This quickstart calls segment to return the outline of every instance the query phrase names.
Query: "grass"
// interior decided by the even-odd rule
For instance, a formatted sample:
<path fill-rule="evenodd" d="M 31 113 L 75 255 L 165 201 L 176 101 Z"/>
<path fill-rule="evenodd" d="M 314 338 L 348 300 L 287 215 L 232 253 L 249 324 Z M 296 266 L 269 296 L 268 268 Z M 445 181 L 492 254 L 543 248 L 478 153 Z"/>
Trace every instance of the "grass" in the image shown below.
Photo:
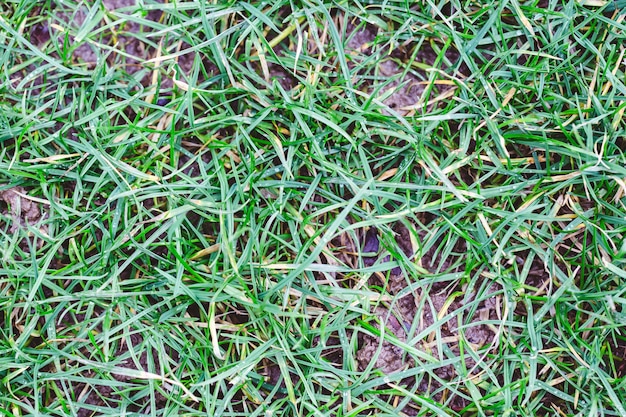
<path fill-rule="evenodd" d="M 626 416 L 625 306 L 626 259 L 625 16 L 621 1 L 502 1 L 487 5 L 470 2 L 259 2 L 145 1 L 115 9 L 106 1 L 35 2 L 10 0 L 0 4 L 0 207 L 0 412 L 5 415 L 156 415 L 363 416 L 367 415 L 474 416 Z M 380 243 L 376 259 L 362 245 L 367 230 L 377 229 Z M 402 366 L 385 372 L 380 361 L 387 352 L 396 352 Z M 25 214 L 29 201 L 36 205 L 38 215 Z"/>

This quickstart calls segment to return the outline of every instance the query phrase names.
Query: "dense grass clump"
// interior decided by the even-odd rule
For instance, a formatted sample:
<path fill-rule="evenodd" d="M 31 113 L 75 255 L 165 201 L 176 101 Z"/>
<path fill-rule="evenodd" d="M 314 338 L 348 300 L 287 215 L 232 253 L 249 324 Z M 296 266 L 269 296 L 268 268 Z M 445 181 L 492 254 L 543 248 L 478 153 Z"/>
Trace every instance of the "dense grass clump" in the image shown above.
<path fill-rule="evenodd" d="M 626 122 L 626 9 L 622 1 L 502 1 L 486 4 L 454 1 L 305 2 L 104 1 L 8 1 L 0 6 L 0 411 L 7 416 L 125 415 L 316 416 L 412 415 L 427 416 L 626 416 Z"/>

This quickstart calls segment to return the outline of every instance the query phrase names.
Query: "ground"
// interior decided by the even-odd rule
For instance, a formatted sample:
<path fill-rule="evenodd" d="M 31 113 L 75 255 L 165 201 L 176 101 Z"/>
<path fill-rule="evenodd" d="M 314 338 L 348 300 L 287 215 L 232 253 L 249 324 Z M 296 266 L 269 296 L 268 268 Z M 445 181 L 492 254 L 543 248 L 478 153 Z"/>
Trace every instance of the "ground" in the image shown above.
<path fill-rule="evenodd" d="M 0 222 L 2 258 L 0 281 L 0 410 L 9 415 L 452 415 L 625 415 L 626 349 L 623 288 L 626 277 L 626 183 L 624 11 L 620 2 L 497 2 L 485 7 L 476 3 L 338 2 L 235 2 L 102 0 L 98 1 L 6 2 L 0 6 L 0 66 L 5 76 L 0 87 Z"/>

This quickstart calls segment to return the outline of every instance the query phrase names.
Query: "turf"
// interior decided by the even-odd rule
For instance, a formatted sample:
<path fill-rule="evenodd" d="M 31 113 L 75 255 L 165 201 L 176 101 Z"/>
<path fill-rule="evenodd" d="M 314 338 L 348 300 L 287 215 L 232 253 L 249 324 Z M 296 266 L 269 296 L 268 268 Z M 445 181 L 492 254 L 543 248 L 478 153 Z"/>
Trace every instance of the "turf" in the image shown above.
<path fill-rule="evenodd" d="M 360 416 L 373 415 L 468 416 L 626 416 L 626 163 L 625 6 L 622 1 L 432 2 L 216 2 L 28 1 L 9 0 L 0 4 L 0 247 L 0 413 L 19 416 L 156 415 Z M 401 353 L 402 368 L 386 373 L 377 361 L 388 349 Z M 380 243 L 375 259 L 362 244 L 366 230 L 376 230 Z M 406 296 L 415 301 L 412 318 L 396 312 Z M 366 362 L 362 352 L 369 339 L 376 347 Z M 401 333 L 391 328 L 391 314 L 406 327 Z M 477 343 L 471 335 L 479 330 L 489 336 Z"/>

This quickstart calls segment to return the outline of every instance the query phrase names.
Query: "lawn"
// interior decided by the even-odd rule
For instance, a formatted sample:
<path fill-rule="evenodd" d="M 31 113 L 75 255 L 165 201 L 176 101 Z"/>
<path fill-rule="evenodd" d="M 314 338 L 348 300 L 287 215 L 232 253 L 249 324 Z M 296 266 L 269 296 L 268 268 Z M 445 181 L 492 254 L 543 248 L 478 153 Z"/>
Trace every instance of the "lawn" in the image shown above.
<path fill-rule="evenodd" d="M 622 0 L 384 1 L 346 1 L 7 0 L 0 3 L 0 414 L 8 416 L 626 416 L 626 3 Z"/>

